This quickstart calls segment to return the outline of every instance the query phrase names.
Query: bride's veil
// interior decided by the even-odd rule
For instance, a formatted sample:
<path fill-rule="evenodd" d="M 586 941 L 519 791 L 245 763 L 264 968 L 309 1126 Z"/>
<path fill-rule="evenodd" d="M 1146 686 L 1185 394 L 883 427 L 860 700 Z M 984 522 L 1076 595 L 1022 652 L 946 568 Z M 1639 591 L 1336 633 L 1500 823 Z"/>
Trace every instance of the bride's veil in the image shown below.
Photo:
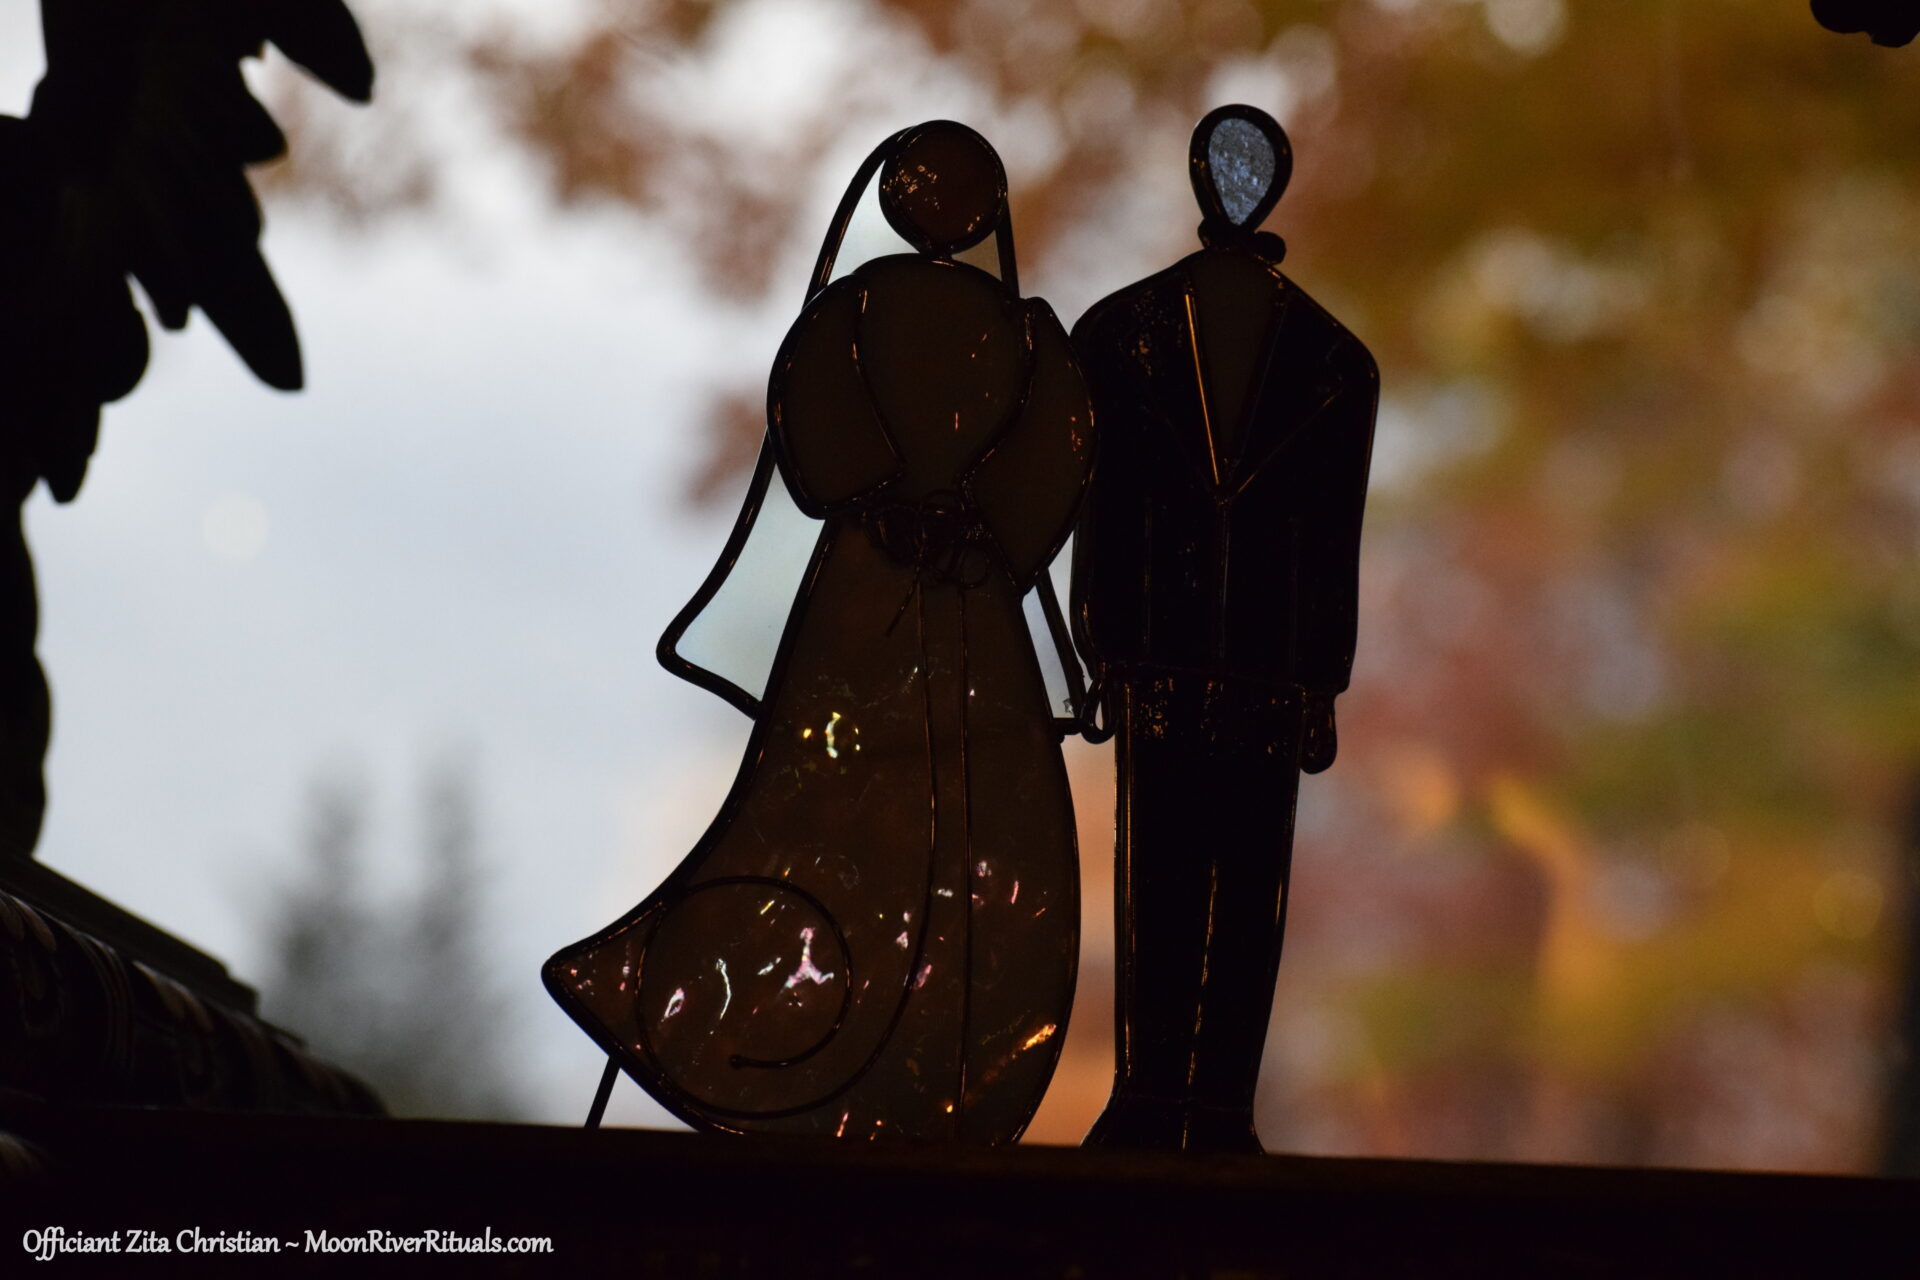
<path fill-rule="evenodd" d="M 764 436 L 743 500 L 719 557 L 698 588 L 665 629 L 655 650 L 659 661 L 670 672 L 715 694 L 751 718 L 757 718 L 798 584 L 804 578 L 818 539 L 821 522 L 803 513 L 791 497 L 775 463 L 770 441 Z M 808 302 L 834 279 L 872 257 L 908 249 L 875 209 L 862 209 L 882 165 L 913 128 L 893 133 L 867 156 L 846 189 L 827 230 L 808 284 Z M 1025 603 L 1057 725 L 1063 733 L 1076 731 L 1083 683 L 1049 575 L 1043 574 Z M 994 235 L 958 257 L 997 275 L 1017 297 L 1018 287 L 1010 220 L 1004 213 Z"/>

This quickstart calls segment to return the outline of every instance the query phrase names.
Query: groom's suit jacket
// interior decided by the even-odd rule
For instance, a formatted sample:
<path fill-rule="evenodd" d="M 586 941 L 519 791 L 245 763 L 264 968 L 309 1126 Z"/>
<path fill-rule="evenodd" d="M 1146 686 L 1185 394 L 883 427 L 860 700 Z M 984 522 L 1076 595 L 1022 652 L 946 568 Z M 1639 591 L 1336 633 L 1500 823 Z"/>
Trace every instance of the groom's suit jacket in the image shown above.
<path fill-rule="evenodd" d="M 1101 444 L 1090 489 L 1076 528 L 1072 599 L 1075 636 L 1095 666 L 1122 681 L 1141 669 L 1182 670 L 1335 694 L 1347 687 L 1354 652 L 1359 540 L 1378 390 L 1378 369 L 1364 345 L 1253 248 L 1210 247 L 1093 305 L 1071 336 L 1092 391 Z"/>

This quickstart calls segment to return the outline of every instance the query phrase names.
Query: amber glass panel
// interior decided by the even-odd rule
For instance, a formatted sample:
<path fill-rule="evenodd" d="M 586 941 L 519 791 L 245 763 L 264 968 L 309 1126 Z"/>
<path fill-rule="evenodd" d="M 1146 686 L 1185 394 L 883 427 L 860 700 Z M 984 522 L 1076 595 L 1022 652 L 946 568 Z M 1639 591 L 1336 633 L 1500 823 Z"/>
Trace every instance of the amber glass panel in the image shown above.
<path fill-rule="evenodd" d="M 952 230 L 920 238 L 931 250 L 879 258 L 824 287 L 804 311 L 776 357 L 768 417 L 779 473 L 800 507 L 823 516 L 735 784 L 707 833 L 665 884 L 618 924 L 550 960 L 546 978 L 557 999 L 624 1068 L 679 1115 L 705 1128 L 1006 1142 L 1025 1128 L 1053 1071 L 1071 1002 L 1078 940 L 1077 874 L 1070 792 L 1021 597 L 1070 529 L 1091 455 L 1090 405 L 1064 333 L 1045 305 L 1021 300 L 994 276 L 936 253 Z M 903 134 L 920 186 L 888 216 L 936 202 L 946 218 L 1004 220 L 998 160 L 965 165 L 974 185 L 927 191 L 928 162 L 986 146 L 946 124 Z M 989 473 L 991 500 L 971 496 Z"/>

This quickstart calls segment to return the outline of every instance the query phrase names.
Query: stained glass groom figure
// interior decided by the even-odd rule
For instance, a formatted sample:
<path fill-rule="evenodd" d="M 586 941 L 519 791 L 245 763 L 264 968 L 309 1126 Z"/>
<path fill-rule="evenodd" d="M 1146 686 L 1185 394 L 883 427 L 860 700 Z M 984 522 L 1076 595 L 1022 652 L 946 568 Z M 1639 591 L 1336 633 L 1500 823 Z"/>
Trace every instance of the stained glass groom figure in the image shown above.
<path fill-rule="evenodd" d="M 1325 770 L 1336 754 L 1334 698 L 1347 687 L 1354 650 L 1358 549 L 1378 385 L 1377 366 L 1362 343 L 1278 270 L 1285 243 L 1258 229 L 1290 178 L 1291 149 L 1283 129 L 1263 111 L 1235 104 L 1211 112 L 1194 131 L 1189 170 L 1203 215 L 1198 252 L 1092 306 L 1071 335 L 1093 393 L 1102 449 L 1074 540 L 1073 622 L 1116 740 L 1117 1080 L 1088 1143 L 1259 1152 L 1251 1111 L 1282 944 L 1298 773 Z"/>

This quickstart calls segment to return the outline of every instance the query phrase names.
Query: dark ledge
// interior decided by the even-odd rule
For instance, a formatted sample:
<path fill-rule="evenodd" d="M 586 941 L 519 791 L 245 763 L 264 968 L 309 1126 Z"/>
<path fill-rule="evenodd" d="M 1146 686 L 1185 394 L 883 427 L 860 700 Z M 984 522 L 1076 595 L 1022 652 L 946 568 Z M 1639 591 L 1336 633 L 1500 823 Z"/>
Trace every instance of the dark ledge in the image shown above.
<path fill-rule="evenodd" d="M 82 932 L 107 943 L 132 960 L 140 961 L 205 998 L 248 1015 L 256 1012 L 257 996 L 253 989 L 235 980 L 222 962 L 33 859 L 0 857 L 0 892 L 9 893 Z"/>
<path fill-rule="evenodd" d="M 233 1005 L 208 992 L 219 984 L 190 985 L 153 960 L 154 950 L 123 948 L 36 901 L 0 889 L 0 1090 L 56 1108 L 115 1105 L 247 1110 L 262 1113 L 381 1113 L 380 1102 L 362 1082 L 313 1056 L 296 1037 L 249 1014 L 252 999 Z M 0 1127 L 18 1105 L 0 1105 Z M 188 955 L 200 954 L 172 939 Z"/>
<path fill-rule="evenodd" d="M 1448 1276 L 1913 1276 L 1920 1267 L 1920 1182 L 1838 1177 L 1289 1157 L 1200 1158 L 1039 1147 L 993 1150 L 867 1146 L 777 1139 L 737 1141 L 688 1134 L 346 1118 L 243 1117 L 216 1113 L 60 1110 L 16 1117 L 12 1127 L 43 1155 L 44 1171 L 0 1188 L 0 1249 L 13 1250 L 24 1228 L 58 1222 L 72 1232 L 151 1227 L 170 1237 L 187 1226 L 300 1238 L 307 1231 L 420 1233 L 430 1229 L 552 1238 L 550 1257 L 489 1259 L 486 1272 L 643 1276 Z M 282 1253 L 275 1273 L 338 1261 Z M 148 1258 L 138 1272 L 164 1271 L 167 1259 Z M 475 1259 L 440 1258 L 441 1264 L 473 1270 Z M 174 1256 L 183 1274 L 206 1263 Z M 410 1272 L 435 1260 L 415 1257 L 401 1263 Z"/>

